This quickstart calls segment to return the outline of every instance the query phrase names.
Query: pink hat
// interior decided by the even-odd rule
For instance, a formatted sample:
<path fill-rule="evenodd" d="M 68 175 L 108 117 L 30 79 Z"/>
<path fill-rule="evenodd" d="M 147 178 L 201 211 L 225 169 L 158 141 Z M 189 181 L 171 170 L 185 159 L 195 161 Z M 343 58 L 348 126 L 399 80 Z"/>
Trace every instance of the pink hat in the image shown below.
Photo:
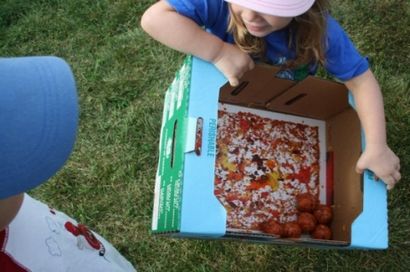
<path fill-rule="evenodd" d="M 275 16 L 286 17 L 295 17 L 300 15 L 304 13 L 310 9 L 313 4 L 315 0 L 225 0 L 225 1 L 242 6 L 249 9 L 262 13 Z"/>

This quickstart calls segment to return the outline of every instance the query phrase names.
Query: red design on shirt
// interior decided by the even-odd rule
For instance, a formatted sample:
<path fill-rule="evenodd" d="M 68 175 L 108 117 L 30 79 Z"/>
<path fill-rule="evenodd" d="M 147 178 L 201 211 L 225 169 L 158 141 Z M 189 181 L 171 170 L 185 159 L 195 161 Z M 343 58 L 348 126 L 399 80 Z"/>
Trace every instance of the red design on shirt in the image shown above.
<path fill-rule="evenodd" d="M 78 224 L 78 226 L 76 226 L 70 222 L 66 222 L 65 224 L 65 228 L 75 236 L 83 235 L 88 243 L 91 247 L 97 250 L 100 250 L 102 246 L 101 242 L 97 239 L 94 235 L 86 226 L 82 224 Z"/>
<path fill-rule="evenodd" d="M 4 230 L 0 231 L 0 271 L 15 272 L 29 272 L 29 270 L 28 270 L 22 266 L 15 260 L 5 252 L 5 249 L 7 241 L 7 233 L 5 228 Z"/>

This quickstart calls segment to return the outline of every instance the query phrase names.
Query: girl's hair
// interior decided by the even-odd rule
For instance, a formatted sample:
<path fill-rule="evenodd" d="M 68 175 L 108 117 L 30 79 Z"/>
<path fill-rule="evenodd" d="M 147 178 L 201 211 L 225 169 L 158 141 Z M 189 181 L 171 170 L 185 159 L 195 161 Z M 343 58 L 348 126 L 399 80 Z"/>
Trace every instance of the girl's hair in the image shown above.
<path fill-rule="evenodd" d="M 320 63 L 323 65 L 325 61 L 325 36 L 327 24 L 326 19 L 330 7 L 329 0 L 316 0 L 312 7 L 305 13 L 294 18 L 289 25 L 289 39 L 288 44 L 289 48 L 294 48 L 296 52 L 296 59 L 290 60 L 286 63 L 286 68 L 295 68 L 301 65 L 312 63 Z M 254 56 L 264 58 L 266 46 L 264 39 L 253 36 L 249 33 L 241 19 L 233 13 L 229 4 L 230 13 L 228 31 L 232 33 L 235 41 L 238 47 L 245 52 Z"/>

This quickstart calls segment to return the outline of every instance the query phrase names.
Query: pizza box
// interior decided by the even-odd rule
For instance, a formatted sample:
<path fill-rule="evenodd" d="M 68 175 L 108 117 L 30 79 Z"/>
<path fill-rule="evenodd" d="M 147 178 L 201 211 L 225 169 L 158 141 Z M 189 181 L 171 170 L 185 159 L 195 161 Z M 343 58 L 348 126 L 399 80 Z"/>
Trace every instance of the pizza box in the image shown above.
<path fill-rule="evenodd" d="M 182 238 L 235 239 L 265 243 L 348 249 L 384 249 L 388 247 L 387 194 L 385 185 L 381 182 L 375 182 L 370 171 L 360 175 L 355 172 L 355 165 L 365 144 L 359 120 L 354 108 L 354 101 L 343 84 L 310 76 L 301 81 L 293 81 L 276 77 L 279 71 L 277 67 L 266 65 L 256 65 L 255 69 L 246 73 L 237 87 L 231 87 L 224 76 L 211 64 L 188 56 L 165 95 L 159 150 L 159 160 L 156 176 L 152 228 L 154 234 Z M 299 213 L 295 206 L 297 195 L 306 192 L 314 195 L 321 204 L 330 206 L 334 216 L 329 226 L 332 232 L 332 239 L 316 239 L 306 233 L 297 238 L 286 238 L 261 231 L 258 227 L 265 220 L 276 220 L 281 223 L 296 221 Z"/>

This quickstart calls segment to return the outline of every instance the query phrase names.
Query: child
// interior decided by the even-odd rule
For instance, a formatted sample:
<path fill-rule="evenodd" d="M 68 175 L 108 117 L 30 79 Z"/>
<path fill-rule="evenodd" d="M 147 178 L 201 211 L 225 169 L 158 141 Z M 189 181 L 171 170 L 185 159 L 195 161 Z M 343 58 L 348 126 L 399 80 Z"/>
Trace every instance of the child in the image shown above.
<path fill-rule="evenodd" d="M 341 27 L 329 14 L 329 0 L 183 0 L 168 0 L 155 3 L 144 14 L 141 21 L 142 28 L 154 38 L 168 46 L 184 53 L 191 54 L 213 63 L 225 76 L 232 86 L 236 86 L 243 74 L 254 67 L 254 59 L 282 66 L 281 77 L 296 80 L 304 79 L 300 75 L 314 74 L 319 64 L 323 65 L 327 71 L 343 82 L 352 93 L 354 97 L 358 114 L 365 132 L 366 148 L 356 164 L 356 172 L 361 173 L 366 169 L 373 171 L 376 179 L 381 178 L 390 190 L 401 179 L 399 159 L 386 144 L 385 120 L 382 95 L 378 83 L 370 70 L 367 60 L 359 54 Z"/>
<path fill-rule="evenodd" d="M 60 59 L 53 57 L 25 57 L 23 58 L 0 58 L 0 260 L 0 271 L 10 272 L 19 271 L 48 272 L 65 271 L 135 271 L 131 264 L 110 244 L 101 237 L 69 217 L 28 196 L 24 192 L 39 185 L 55 174 L 67 159 L 74 145 L 78 120 L 78 107 L 74 79 L 67 64 Z"/>

